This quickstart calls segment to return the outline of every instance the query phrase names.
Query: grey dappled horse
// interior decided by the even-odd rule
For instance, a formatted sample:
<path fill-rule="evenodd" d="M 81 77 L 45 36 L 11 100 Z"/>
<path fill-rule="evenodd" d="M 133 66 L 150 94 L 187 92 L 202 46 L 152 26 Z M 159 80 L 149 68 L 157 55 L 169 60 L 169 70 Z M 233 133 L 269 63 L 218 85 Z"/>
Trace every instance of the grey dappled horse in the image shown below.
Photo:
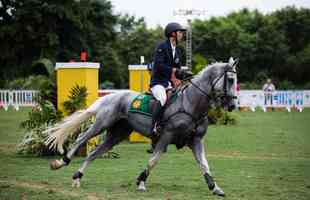
<path fill-rule="evenodd" d="M 188 87 L 183 87 L 174 103 L 167 106 L 162 118 L 162 127 L 154 151 L 149 160 L 146 169 L 141 173 L 137 179 L 137 189 L 140 191 L 146 191 L 145 183 L 147 178 L 159 159 L 167 145 L 171 144 L 175 144 L 179 147 L 188 146 L 192 151 L 198 163 L 210 190 L 215 194 L 221 196 L 225 194 L 212 178 L 205 152 L 203 138 L 207 131 L 208 124 L 207 115 L 210 103 L 221 106 L 231 111 L 235 106 L 236 66 L 237 62 L 231 58 L 228 63 L 215 63 L 207 67 L 189 81 Z M 52 148 L 57 148 L 63 154 L 62 146 L 66 138 L 76 130 L 82 122 L 95 115 L 96 119 L 89 129 L 78 137 L 73 146 L 64 156 L 62 159 L 50 161 L 51 169 L 57 169 L 69 164 L 76 151 L 91 138 L 103 132 L 101 130 L 107 130 L 106 138 L 104 142 L 96 147 L 87 157 L 78 170 L 73 176 L 73 187 L 80 187 L 80 181 L 88 164 L 100 155 L 109 151 L 112 147 L 128 137 L 134 129 L 147 137 L 151 137 L 151 117 L 142 114 L 129 112 L 130 105 L 139 93 L 130 91 L 112 94 L 100 98 L 85 111 L 78 112 L 68 117 L 62 122 L 47 130 L 49 136 L 46 142 Z"/>

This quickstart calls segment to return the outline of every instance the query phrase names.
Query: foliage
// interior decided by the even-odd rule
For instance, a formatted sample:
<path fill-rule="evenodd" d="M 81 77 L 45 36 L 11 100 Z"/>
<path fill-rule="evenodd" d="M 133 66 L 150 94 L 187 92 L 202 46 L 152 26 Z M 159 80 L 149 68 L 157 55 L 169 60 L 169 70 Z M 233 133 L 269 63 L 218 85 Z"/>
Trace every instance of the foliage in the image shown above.
<path fill-rule="evenodd" d="M 196 74 L 202 70 L 203 68 L 207 66 L 208 62 L 206 59 L 206 58 L 199 54 L 194 54 L 193 57 L 194 66 L 193 67 L 193 73 Z"/>
<path fill-rule="evenodd" d="M 304 89 L 310 90 L 310 81 L 309 81 L 304 85 Z"/>
<path fill-rule="evenodd" d="M 50 126 L 56 123 L 62 119 L 62 112 L 55 109 L 55 107 L 49 100 L 51 97 L 49 92 L 52 88 L 48 89 L 49 85 L 43 85 L 40 91 L 38 101 L 39 105 L 29 112 L 28 119 L 21 123 L 21 127 L 25 129 L 26 133 L 22 141 L 18 146 L 18 152 L 20 153 L 31 154 L 39 156 L 53 155 L 57 152 L 50 151 L 44 143 L 46 136 L 43 132 Z M 83 86 L 76 85 L 70 90 L 69 100 L 64 102 L 65 111 L 70 114 L 78 110 L 85 108 L 86 104 L 87 88 Z M 72 145 L 78 135 L 88 129 L 91 123 L 91 119 L 81 125 L 80 129 L 72 136 L 68 139 L 64 145 L 66 149 L 71 145 Z"/>
<path fill-rule="evenodd" d="M 32 75 L 26 78 L 18 78 L 9 82 L 8 81 L 4 87 L 4 88 L 11 89 L 23 89 L 34 90 L 38 90 L 45 85 L 50 83 L 50 79 L 45 76 L 39 75 Z"/>
<path fill-rule="evenodd" d="M 58 113 L 52 103 L 47 100 L 44 100 L 46 101 L 40 103 L 38 106 L 34 107 L 32 111 L 30 112 L 29 113 L 28 119 L 21 123 L 21 127 L 27 130 L 28 131 L 34 129 L 39 128 L 43 125 L 49 125 L 54 123 L 60 120 L 62 116 L 58 110 Z"/>
<path fill-rule="evenodd" d="M 32 65 L 31 73 L 38 74 L 42 74 L 51 77 L 53 75 L 54 71 L 54 67 L 52 61 L 46 58 L 42 58 L 40 59 L 35 61 Z"/>
<path fill-rule="evenodd" d="M 206 21 L 196 20 L 193 23 L 193 50 L 194 54 L 199 53 L 208 60 L 226 61 L 231 56 L 240 58 L 238 69 L 238 78 L 241 83 L 246 82 L 254 82 L 260 85 L 263 78 L 269 77 L 278 82 L 289 81 L 295 85 L 301 86 L 306 83 L 310 74 L 309 66 L 310 62 L 310 53 L 309 49 L 310 41 L 310 9 L 306 8 L 287 7 L 267 15 L 264 15 L 256 10 L 252 11 L 246 9 L 236 12 L 231 13 L 224 17 L 214 17 Z"/>
<path fill-rule="evenodd" d="M 237 116 L 232 112 L 230 113 L 226 111 L 224 112 L 223 113 L 222 117 L 219 118 L 218 123 L 218 124 L 225 125 L 236 125 L 237 123 Z"/>
<path fill-rule="evenodd" d="M 88 54 L 88 60 L 101 63 L 99 82 L 109 81 L 113 82 L 116 88 L 128 88 L 128 64 L 140 64 L 140 56 L 144 56 L 146 63 L 152 62 L 153 52 L 157 44 L 164 39 L 163 28 L 159 26 L 155 28 L 148 28 L 143 18 L 136 18 L 127 14 L 123 15 L 113 15 L 113 6 L 109 0 L 83 0 L 79 1 L 71 0 L 58 1 L 38 0 L 5 0 L 1 0 L 2 5 L 0 15 L 0 37 L 2 53 L 0 59 L 0 87 L 4 84 L 6 80 L 10 80 L 38 73 L 45 74 L 45 69 L 41 67 L 57 62 L 66 62 L 72 59 L 78 61 L 81 50 L 85 50 Z M 243 9 L 221 17 L 212 17 L 207 20 L 194 20 L 193 25 L 193 60 L 195 73 L 199 70 L 206 60 L 210 62 L 214 60 L 225 61 L 231 56 L 240 58 L 238 74 L 238 79 L 241 83 L 246 82 L 254 82 L 259 85 L 264 77 L 269 77 L 280 83 L 286 80 L 299 87 L 303 87 L 310 76 L 310 21 L 310 8 L 287 7 L 268 14 L 263 14 L 256 10 Z M 185 65 L 185 55 L 183 54 L 181 61 Z M 180 45 L 185 53 L 184 45 Z"/>
<path fill-rule="evenodd" d="M 28 113 L 28 119 L 22 122 L 20 126 L 25 129 L 25 135 L 22 141 L 18 146 L 18 152 L 20 153 L 31 154 L 39 156 L 46 155 L 50 155 L 54 153 L 49 150 L 44 143 L 44 139 L 46 138 L 46 135 L 42 133 L 44 129 L 50 125 L 55 123 L 62 118 L 62 113 L 56 110 L 54 106 L 50 101 L 46 100 L 40 100 L 38 106 L 34 107 L 32 111 Z"/>
<path fill-rule="evenodd" d="M 37 156 L 45 156 L 54 155 L 55 153 L 47 148 L 47 147 L 44 143 L 44 141 L 47 135 L 45 134 L 43 134 L 43 130 L 47 127 L 46 125 L 42 125 L 42 126 L 38 128 L 34 128 L 27 131 L 26 132 L 23 139 L 22 140 L 18 145 L 17 148 L 19 154 L 29 154 Z"/>
<path fill-rule="evenodd" d="M 43 80 L 42 76 L 36 76 L 36 77 L 28 79 L 30 84 L 28 85 L 33 89 L 35 87 L 39 87 L 39 93 L 35 101 L 39 104 L 33 108 L 31 112 L 28 113 L 28 119 L 22 122 L 21 122 L 20 126 L 25 130 L 25 135 L 22 141 L 18 146 L 18 152 L 20 153 L 31 154 L 39 156 L 48 155 L 52 155 L 56 153 L 49 150 L 44 143 L 44 139 L 47 137 L 42 133 L 48 126 L 57 122 L 63 117 L 62 112 L 56 109 L 56 102 L 57 98 L 56 93 L 55 83 L 46 77 Z M 27 80 L 25 84 L 27 86 Z"/>
<path fill-rule="evenodd" d="M 213 124 L 228 125 L 235 125 L 237 122 L 237 118 L 235 114 L 234 116 L 233 112 L 229 113 L 231 112 L 224 111 L 224 109 L 220 108 L 210 108 L 209 112 L 208 113 L 208 118 L 209 124 Z"/>
<path fill-rule="evenodd" d="M 67 100 L 63 103 L 64 108 L 66 113 L 71 114 L 78 110 L 84 109 L 86 106 L 86 98 L 88 94 L 87 92 L 87 88 L 84 86 L 75 85 L 75 86 L 71 88 L 70 93 Z"/>
<path fill-rule="evenodd" d="M 290 81 L 286 80 L 284 80 L 280 82 L 277 84 L 277 89 L 290 90 L 292 90 L 297 89 L 295 85 Z"/>
<path fill-rule="evenodd" d="M 245 90 L 245 89 L 252 90 L 250 89 L 257 90 L 261 90 L 263 86 L 263 84 L 261 83 L 259 83 L 247 81 L 246 82 L 240 83 L 240 89 Z"/>
<path fill-rule="evenodd" d="M 115 84 L 113 82 L 109 81 L 105 81 L 103 82 L 99 85 L 100 90 L 101 89 L 114 89 L 115 88 Z"/>

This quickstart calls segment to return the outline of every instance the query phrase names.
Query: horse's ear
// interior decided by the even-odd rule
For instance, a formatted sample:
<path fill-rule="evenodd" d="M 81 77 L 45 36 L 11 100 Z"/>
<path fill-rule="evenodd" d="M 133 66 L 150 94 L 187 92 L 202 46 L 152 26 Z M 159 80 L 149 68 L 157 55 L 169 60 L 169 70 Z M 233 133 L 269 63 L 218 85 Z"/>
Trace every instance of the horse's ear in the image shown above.
<path fill-rule="evenodd" d="M 230 57 L 228 62 L 230 66 L 233 66 L 234 61 L 233 57 Z"/>
<path fill-rule="evenodd" d="M 235 66 L 236 67 L 239 62 L 239 58 L 238 58 L 234 60 L 233 66 Z"/>
<path fill-rule="evenodd" d="M 239 62 L 239 58 L 235 59 L 235 60 L 231 57 L 230 56 L 229 63 L 229 64 L 233 69 L 235 72 L 236 67 Z"/>

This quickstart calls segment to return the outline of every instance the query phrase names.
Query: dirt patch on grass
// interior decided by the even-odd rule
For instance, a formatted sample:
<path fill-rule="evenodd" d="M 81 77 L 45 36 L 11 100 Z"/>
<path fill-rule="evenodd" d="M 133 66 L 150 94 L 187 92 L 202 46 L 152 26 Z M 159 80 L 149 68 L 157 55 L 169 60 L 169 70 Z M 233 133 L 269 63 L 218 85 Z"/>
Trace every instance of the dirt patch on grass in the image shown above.
<path fill-rule="evenodd" d="M 1 154 L 4 153 L 6 154 L 14 152 L 14 153 L 17 152 L 17 148 L 16 144 L 0 144 L 0 152 Z"/>
<path fill-rule="evenodd" d="M 249 160 L 289 160 L 292 158 L 287 156 L 275 154 L 265 155 L 246 155 L 239 152 L 213 152 L 208 154 L 207 153 L 207 157 L 225 159 L 230 159 Z M 294 160 L 309 160 L 310 158 L 310 157 L 298 157 L 294 156 Z"/>
<path fill-rule="evenodd" d="M 6 181 L 0 180 L 1 185 L 6 186 L 4 187 L 9 187 L 13 186 L 17 187 L 26 188 L 34 190 L 44 190 L 48 192 L 49 193 L 57 193 L 65 196 L 78 197 L 85 196 L 85 193 L 84 195 L 77 189 L 74 191 L 63 190 L 59 188 L 50 188 L 53 186 L 51 186 L 46 182 L 40 182 L 42 183 L 34 182 L 19 181 L 13 180 L 8 180 Z M 96 194 L 88 193 L 87 194 L 86 200 L 104 200 L 104 198 L 100 197 L 99 198 Z"/>

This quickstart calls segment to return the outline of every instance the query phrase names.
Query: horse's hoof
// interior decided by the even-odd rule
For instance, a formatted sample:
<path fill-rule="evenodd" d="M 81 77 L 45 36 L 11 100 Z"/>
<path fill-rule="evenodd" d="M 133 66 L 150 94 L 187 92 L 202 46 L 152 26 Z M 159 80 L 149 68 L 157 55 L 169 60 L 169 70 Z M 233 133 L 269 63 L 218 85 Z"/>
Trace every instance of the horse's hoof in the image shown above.
<path fill-rule="evenodd" d="M 49 162 L 50 168 L 51 170 L 55 170 L 60 169 L 63 165 L 63 163 L 59 160 L 53 160 Z"/>
<path fill-rule="evenodd" d="M 138 186 L 137 189 L 137 191 L 141 192 L 145 192 L 146 190 L 145 184 L 144 181 L 141 181 Z"/>
<path fill-rule="evenodd" d="M 72 184 L 72 188 L 80 188 L 80 179 L 73 179 Z"/>
<path fill-rule="evenodd" d="M 215 188 L 213 190 L 213 194 L 219 196 L 224 197 L 225 195 L 224 191 L 219 187 L 215 184 Z"/>

